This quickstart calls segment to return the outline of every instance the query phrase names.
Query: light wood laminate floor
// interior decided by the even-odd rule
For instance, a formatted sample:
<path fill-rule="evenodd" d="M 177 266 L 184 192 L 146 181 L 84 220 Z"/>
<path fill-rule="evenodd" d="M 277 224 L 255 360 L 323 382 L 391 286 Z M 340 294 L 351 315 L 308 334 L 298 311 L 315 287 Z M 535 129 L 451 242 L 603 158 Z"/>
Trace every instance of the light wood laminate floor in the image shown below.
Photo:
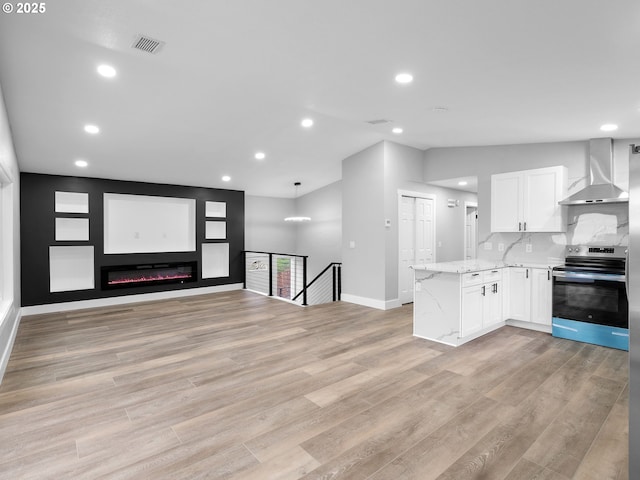
<path fill-rule="evenodd" d="M 0 392 L 0 479 L 244 479 L 503 480 L 628 479 L 628 360 L 626 352 L 553 338 L 549 335 L 507 326 L 457 349 L 412 337 L 411 305 L 385 312 L 340 302 L 305 309 L 243 290 L 181 299 L 23 318 Z"/>

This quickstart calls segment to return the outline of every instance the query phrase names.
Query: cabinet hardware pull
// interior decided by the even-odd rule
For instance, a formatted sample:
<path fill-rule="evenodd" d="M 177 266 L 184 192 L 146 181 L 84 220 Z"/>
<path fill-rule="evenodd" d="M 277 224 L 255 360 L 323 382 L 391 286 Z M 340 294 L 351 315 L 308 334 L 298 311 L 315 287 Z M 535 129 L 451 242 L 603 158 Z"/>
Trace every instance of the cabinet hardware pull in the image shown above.
<path fill-rule="evenodd" d="M 519 222 L 519 231 L 522 231 L 522 222 Z"/>
<path fill-rule="evenodd" d="M 481 292 L 482 296 L 485 296 L 486 295 L 485 290 L 486 292 L 486 286 L 483 285 L 482 287 L 482 291 Z"/>
<path fill-rule="evenodd" d="M 548 280 L 550 280 L 550 271 L 549 270 L 547 271 L 548 275 Z"/>
<path fill-rule="evenodd" d="M 478 273 L 473 273 L 472 275 L 473 277 L 481 275 Z"/>
<path fill-rule="evenodd" d="M 524 231 L 528 230 L 527 229 L 527 226 L 526 228 L 527 223 L 525 221 L 524 223 Z"/>
<path fill-rule="evenodd" d="M 526 269 L 526 277 L 528 280 L 529 276 L 529 271 L 530 270 Z"/>

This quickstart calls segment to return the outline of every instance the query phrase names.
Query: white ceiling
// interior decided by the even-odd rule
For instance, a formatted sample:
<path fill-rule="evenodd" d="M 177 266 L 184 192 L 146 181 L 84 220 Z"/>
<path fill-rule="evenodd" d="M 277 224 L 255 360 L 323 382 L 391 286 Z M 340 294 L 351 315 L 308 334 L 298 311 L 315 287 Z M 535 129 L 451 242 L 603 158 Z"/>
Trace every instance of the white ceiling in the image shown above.
<path fill-rule="evenodd" d="M 634 0 L 191 0 L 59 0 L 46 2 L 45 14 L 0 14 L 0 76 L 21 171 L 239 189 L 253 195 L 292 197 L 294 181 L 302 181 L 301 195 L 341 178 L 341 160 L 383 139 L 421 148 L 579 140 L 603 136 L 630 138 L 640 136 L 640 1 Z M 137 33 L 167 42 L 159 54 L 153 55 L 130 48 Z M 105 80 L 94 72 L 101 62 L 117 67 L 118 77 Z M 396 85 L 394 75 L 405 70 L 415 75 L 412 85 Z M 99 124 L 102 133 L 91 137 L 81 130 L 85 123 Z M 614 133 L 601 133 L 599 126 L 615 122 L 621 127 Z M 309 130 L 299 126 L 302 118 L 312 117 L 316 124 Z M 77 158 L 87 159 L 89 166 L 81 170 L 73 165 Z M 365 121 L 388 118 L 392 123 L 373 126 Z M 402 136 L 390 133 L 393 125 L 405 128 Z M 264 150 L 267 159 L 258 162 L 253 155 Z M 219 179 L 226 173 L 233 178 L 226 184 Z"/>

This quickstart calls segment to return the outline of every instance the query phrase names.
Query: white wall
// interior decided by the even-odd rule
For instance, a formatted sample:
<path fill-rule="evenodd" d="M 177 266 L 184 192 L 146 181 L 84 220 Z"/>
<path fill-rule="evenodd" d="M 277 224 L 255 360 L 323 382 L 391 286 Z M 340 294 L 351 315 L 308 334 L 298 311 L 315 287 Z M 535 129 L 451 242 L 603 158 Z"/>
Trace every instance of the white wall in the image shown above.
<path fill-rule="evenodd" d="M 328 265 L 332 262 L 341 262 L 342 256 L 342 182 L 338 181 L 300 197 L 296 201 L 296 210 L 298 215 L 311 217 L 311 222 L 297 224 L 296 239 L 296 254 L 308 255 L 308 281 L 310 281 Z"/>
<path fill-rule="evenodd" d="M 422 182 L 423 151 L 407 146 L 391 142 L 384 142 L 384 185 L 385 219 L 391 220 L 391 226 L 385 229 L 385 299 L 389 306 L 399 306 L 398 291 L 399 259 L 399 223 L 398 190 L 426 193 L 425 186 Z"/>
<path fill-rule="evenodd" d="M 342 299 L 384 308 L 385 299 L 385 240 L 387 236 L 384 225 L 385 213 L 385 187 L 384 142 L 380 142 L 343 160 L 342 165 L 342 260 L 343 264 L 342 275 Z M 350 242 L 354 244 L 355 248 L 350 248 Z"/>
<path fill-rule="evenodd" d="M 466 212 L 465 211 L 465 202 L 477 202 L 477 194 L 468 192 L 431 185 L 426 185 L 423 192 L 435 196 L 436 207 L 435 209 L 436 221 L 436 262 L 446 262 L 460 260 L 464 260 L 464 243 Z M 448 207 L 448 200 L 454 200 L 458 202 L 458 206 L 452 207 Z"/>
<path fill-rule="evenodd" d="M 20 243 L 19 212 L 19 170 L 13 144 L 3 96 L 0 87 L 0 168 L 2 172 L 3 182 L 11 182 L 10 186 L 6 184 L 2 187 L 2 210 L 0 220 L 0 235 L 2 262 L 2 284 L 3 288 L 2 303 L 0 307 L 0 379 L 4 375 L 20 320 L 20 275 L 19 260 L 20 256 L 19 247 Z"/>
<path fill-rule="evenodd" d="M 279 253 L 296 253 L 296 226 L 284 221 L 284 217 L 295 215 L 295 199 L 276 198 L 245 195 L 245 250 L 261 251 Z"/>

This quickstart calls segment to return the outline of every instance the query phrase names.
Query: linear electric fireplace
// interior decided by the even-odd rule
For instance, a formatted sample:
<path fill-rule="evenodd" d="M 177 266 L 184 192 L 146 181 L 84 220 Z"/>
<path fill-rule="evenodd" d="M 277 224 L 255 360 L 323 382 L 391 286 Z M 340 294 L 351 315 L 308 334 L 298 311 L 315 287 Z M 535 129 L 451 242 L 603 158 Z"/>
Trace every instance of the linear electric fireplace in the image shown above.
<path fill-rule="evenodd" d="M 142 286 L 194 282 L 197 280 L 197 261 L 191 262 L 166 263 L 114 266 L 106 266 L 101 268 L 101 283 L 102 289 L 128 288 Z"/>

